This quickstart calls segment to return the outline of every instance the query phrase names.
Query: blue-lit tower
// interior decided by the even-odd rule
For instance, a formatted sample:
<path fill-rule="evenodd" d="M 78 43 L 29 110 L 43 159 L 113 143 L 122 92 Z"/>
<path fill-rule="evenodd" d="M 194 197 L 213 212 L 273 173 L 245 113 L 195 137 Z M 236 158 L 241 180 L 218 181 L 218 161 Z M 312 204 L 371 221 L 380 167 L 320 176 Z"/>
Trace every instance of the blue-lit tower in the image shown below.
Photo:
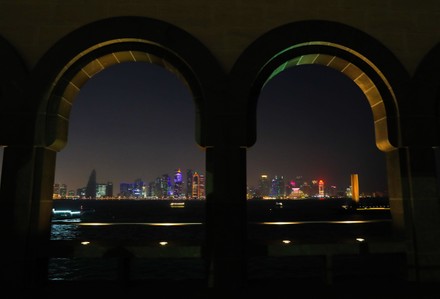
<path fill-rule="evenodd" d="M 133 185 L 132 193 L 132 197 L 133 196 L 137 198 L 142 197 L 142 193 L 144 186 L 144 182 L 139 178 L 137 179 L 136 179 Z"/>
<path fill-rule="evenodd" d="M 174 187 L 173 194 L 174 198 L 179 198 L 183 196 L 183 179 L 182 174 L 180 169 L 176 169 L 175 173 L 174 174 Z"/>
<path fill-rule="evenodd" d="M 284 198 L 285 196 L 285 186 L 284 177 L 282 176 L 276 176 L 272 179 L 271 190 L 271 196 L 277 198 Z"/>
<path fill-rule="evenodd" d="M 126 197 L 130 197 L 132 193 L 133 185 L 129 183 L 120 183 L 120 196 Z"/>

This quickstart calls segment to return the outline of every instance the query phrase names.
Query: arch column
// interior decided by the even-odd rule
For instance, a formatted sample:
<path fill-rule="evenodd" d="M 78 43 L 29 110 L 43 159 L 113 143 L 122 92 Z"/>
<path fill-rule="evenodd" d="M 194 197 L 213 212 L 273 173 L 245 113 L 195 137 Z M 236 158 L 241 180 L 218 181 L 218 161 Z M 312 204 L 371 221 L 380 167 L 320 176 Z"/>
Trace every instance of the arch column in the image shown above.
<path fill-rule="evenodd" d="M 247 266 L 246 253 L 247 240 L 246 233 L 247 226 L 246 209 L 246 148 L 238 145 L 228 138 L 234 134 L 227 134 L 219 133 L 215 145 L 206 148 L 206 203 L 207 207 L 206 216 L 207 241 L 205 255 L 208 265 L 208 286 L 212 289 L 225 295 L 236 295 L 238 290 L 243 289 L 246 282 L 246 270 Z M 234 121 L 226 118 L 216 124 L 218 132 L 235 132 L 239 129 L 234 126 Z"/>
<path fill-rule="evenodd" d="M 50 226 L 53 191 L 53 183 L 55 168 L 55 161 L 56 153 L 51 150 L 29 146 L 10 146 L 5 148 L 4 153 L 1 187 L 1 203 L 3 212 L 1 229 L 2 236 L 6 236 L 3 248 L 6 252 L 2 264 L 2 281 L 12 288 L 29 288 L 39 286 L 47 280 L 47 253 L 50 237 Z"/>
<path fill-rule="evenodd" d="M 436 156 L 435 151 L 432 147 L 408 147 L 398 149 L 387 154 L 388 171 L 390 191 L 389 195 L 393 221 L 396 228 L 400 232 L 404 229 L 408 247 L 409 280 L 413 281 L 428 282 L 440 282 L 440 214 L 439 187 Z"/>

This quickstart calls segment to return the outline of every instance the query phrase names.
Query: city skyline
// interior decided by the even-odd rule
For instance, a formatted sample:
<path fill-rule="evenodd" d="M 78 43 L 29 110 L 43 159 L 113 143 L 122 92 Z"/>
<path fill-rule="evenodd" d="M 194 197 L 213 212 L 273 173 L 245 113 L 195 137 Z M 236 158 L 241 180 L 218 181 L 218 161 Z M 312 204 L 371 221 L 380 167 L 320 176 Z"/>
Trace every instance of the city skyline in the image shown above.
<path fill-rule="evenodd" d="M 84 186 L 92 169 L 98 169 L 98 181 L 122 182 L 142 178 L 146 181 L 151 181 L 160 173 L 175 169 L 176 164 L 182 169 L 193 169 L 205 173 L 204 150 L 195 143 L 195 107 L 189 90 L 177 77 L 160 66 L 144 63 L 124 63 L 109 68 L 97 74 L 84 85 L 74 102 L 71 111 L 67 144 L 57 155 L 54 183 L 68 183 L 73 190 Z M 350 184 L 350 175 L 357 172 L 360 177 L 360 192 L 387 191 L 385 154 L 377 149 L 374 139 L 374 128 L 371 109 L 364 95 L 352 81 L 335 70 L 315 65 L 305 65 L 286 70 L 269 81 L 260 93 L 257 111 L 257 143 L 247 150 L 247 186 L 256 185 L 259 174 L 280 175 L 290 178 L 300 175 L 324 180 L 343 189 Z"/>
<path fill-rule="evenodd" d="M 74 198 L 85 198 L 89 199 L 110 198 L 166 199 L 169 198 L 181 199 L 198 198 L 196 199 L 205 198 L 205 175 L 187 168 L 185 176 L 179 167 L 172 174 L 166 173 L 156 177 L 154 181 L 143 181 L 141 177 L 129 182 L 119 182 L 119 192 L 114 193 L 114 182 L 101 182 L 97 181 L 97 173 L 95 169 L 92 170 L 87 185 L 76 190 L 69 189 L 67 184 L 54 182 L 53 199 Z M 294 178 L 286 178 L 276 175 L 272 177 L 265 174 L 260 174 L 257 186 L 247 186 L 247 198 L 281 198 L 316 197 L 351 197 L 351 193 L 354 187 L 358 195 L 358 174 L 351 174 L 350 178 L 351 182 L 350 185 L 343 188 L 330 184 L 321 179 L 298 176 Z M 387 196 L 386 192 L 361 193 L 362 197 L 382 197 Z M 353 186 L 353 179 L 356 178 L 355 186 Z M 198 189 L 197 193 L 194 193 L 194 188 Z M 162 194 L 158 196 L 157 191 Z M 203 189 L 199 189 L 201 185 Z"/>
<path fill-rule="evenodd" d="M 277 175 L 271 176 L 264 173 L 259 174 L 259 178 L 264 176 L 269 178 L 271 180 L 280 177 L 284 179 L 286 185 L 289 184 L 291 185 L 296 184 L 298 187 L 299 181 L 304 182 L 308 184 L 312 184 L 313 182 L 317 182 L 322 179 L 318 177 L 306 178 L 300 175 L 293 177 L 286 177 L 283 175 Z M 174 172 L 164 172 L 163 174 L 157 175 L 155 179 L 151 181 L 145 181 L 142 177 L 133 179 L 134 180 L 128 181 L 115 182 L 113 181 L 103 181 L 97 180 L 97 183 L 102 184 L 107 184 L 111 183 L 113 186 L 120 186 L 124 184 L 135 184 L 139 180 L 147 185 L 153 182 L 165 174 L 172 178 Z M 69 192 L 74 191 L 76 195 L 78 190 L 86 188 L 87 183 L 86 181 L 85 185 L 75 189 L 70 188 L 68 182 L 56 182 L 55 180 L 54 184 L 59 185 L 64 185 Z M 347 185 L 341 186 L 336 186 L 332 184 L 328 184 L 325 181 L 326 188 L 335 187 L 337 188 L 337 191 L 344 191 L 351 186 L 351 183 Z M 254 185 L 247 185 L 248 188 L 258 188 L 259 181 Z M 91 173 L 95 172 L 95 176 L 99 173 L 94 169 Z M 179 170 L 183 170 L 180 168 L 175 168 L 174 171 Z M 380 192 L 384 192 L 387 190 L 375 190 Z M 192 169 L 186 169 L 185 172 L 190 170 L 196 172 Z M 199 175 L 206 175 L 200 172 Z M 116 194 L 121 192 L 120 189 Z M 181 175 L 184 176 L 187 180 L 187 176 Z"/>

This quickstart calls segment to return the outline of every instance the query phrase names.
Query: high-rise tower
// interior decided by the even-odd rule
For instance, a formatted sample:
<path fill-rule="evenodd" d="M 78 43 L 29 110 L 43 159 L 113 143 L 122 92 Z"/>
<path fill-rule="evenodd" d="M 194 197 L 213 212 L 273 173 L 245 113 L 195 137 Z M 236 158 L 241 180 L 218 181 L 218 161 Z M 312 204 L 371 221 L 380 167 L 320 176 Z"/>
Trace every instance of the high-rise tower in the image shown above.
<path fill-rule="evenodd" d="M 174 198 L 180 198 L 183 194 L 182 195 L 183 189 L 183 181 L 182 174 L 180 169 L 176 169 L 175 173 L 174 174 L 174 187 L 173 194 Z"/>
<path fill-rule="evenodd" d="M 324 197 L 325 195 L 324 186 L 324 182 L 321 178 L 318 182 L 318 193 L 319 197 Z"/>
<path fill-rule="evenodd" d="M 186 176 L 186 198 L 188 199 L 192 198 L 192 193 L 193 175 L 193 171 L 191 169 L 187 169 Z"/>
<path fill-rule="evenodd" d="M 264 174 L 260 176 L 259 181 L 258 190 L 259 194 L 261 197 L 265 197 L 269 196 L 271 186 L 270 181 L 267 175 Z"/>
<path fill-rule="evenodd" d="M 96 180 L 96 173 L 95 169 L 93 169 L 89 177 L 89 179 L 86 188 L 85 194 L 86 198 L 96 199 L 96 189 L 97 185 Z"/>
<path fill-rule="evenodd" d="M 285 196 L 285 186 L 284 177 L 282 176 L 276 176 L 272 179 L 271 184 L 271 190 L 270 195 L 271 197 L 280 198 L 284 198 Z"/>
<path fill-rule="evenodd" d="M 192 183 L 192 198 L 197 199 L 201 199 L 205 197 L 205 178 L 203 174 L 199 174 L 196 170 L 193 174 Z"/>
<path fill-rule="evenodd" d="M 355 203 L 359 203 L 359 187 L 358 178 L 358 174 L 352 174 L 351 177 L 351 187 L 352 199 Z"/>

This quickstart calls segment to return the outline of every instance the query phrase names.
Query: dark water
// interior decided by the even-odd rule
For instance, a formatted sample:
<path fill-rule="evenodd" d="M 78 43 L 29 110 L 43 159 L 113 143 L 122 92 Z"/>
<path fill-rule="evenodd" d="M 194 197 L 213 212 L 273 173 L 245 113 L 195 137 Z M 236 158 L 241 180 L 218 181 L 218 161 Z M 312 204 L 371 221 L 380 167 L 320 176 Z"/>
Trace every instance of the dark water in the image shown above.
<path fill-rule="evenodd" d="M 153 200 L 96 201 L 92 200 L 78 201 L 54 201 L 55 210 L 65 209 L 89 211 L 80 219 L 52 220 L 51 241 L 79 241 L 102 242 L 109 241 L 115 243 L 140 242 L 144 244 L 156 244 L 160 241 L 176 242 L 182 244 L 200 246 L 206 238 L 204 224 L 206 218 L 205 201 L 192 200 L 186 201 L 183 208 L 169 205 L 174 201 Z M 348 242 L 358 237 L 376 240 L 386 240 L 393 237 L 390 210 L 347 210 L 341 207 L 350 202 L 346 199 L 308 199 L 304 200 L 253 200 L 247 202 L 247 218 L 248 224 L 247 235 L 250 242 L 268 244 L 285 240 L 290 240 L 296 244 Z M 183 278 L 203 281 L 205 266 L 201 257 L 181 258 L 151 259 L 142 257 L 132 261 L 131 275 L 136 279 L 170 279 L 178 280 Z M 117 278 L 119 259 L 86 258 L 88 257 L 51 258 L 48 277 L 53 280 L 101 279 L 112 280 Z M 366 199 L 361 201 L 360 206 L 379 207 L 386 207 L 388 203 L 387 199 Z M 103 257 L 107 252 L 102 252 Z"/>
<path fill-rule="evenodd" d="M 64 209 L 89 211 L 81 219 L 53 220 L 51 240 L 77 240 L 116 239 L 154 241 L 162 239 L 185 240 L 200 244 L 205 237 L 204 232 L 204 224 L 206 220 L 205 201 L 193 200 L 185 201 L 184 208 L 170 205 L 176 201 L 160 200 L 147 200 L 99 201 L 93 200 L 69 201 L 54 201 L 54 206 L 56 210 Z M 363 232 L 372 236 L 386 236 L 389 232 L 391 216 L 389 210 L 370 210 L 348 211 L 341 207 L 349 202 L 347 199 L 308 199 L 306 200 L 253 200 L 247 202 L 248 238 L 254 239 L 268 240 L 289 237 L 313 239 L 328 238 L 333 234 L 340 238 L 356 234 Z M 387 198 L 362 200 L 360 206 L 379 207 L 388 207 Z M 172 225 L 156 225 L 165 223 L 174 224 L 185 224 L 180 226 Z"/>
<path fill-rule="evenodd" d="M 190 240 L 194 243 L 199 243 L 204 239 L 205 202 L 192 200 L 186 201 L 184 208 L 169 205 L 178 201 L 158 200 L 120 200 L 102 201 L 87 200 L 83 201 L 54 201 L 55 210 L 61 209 L 82 210 L 87 211 L 81 219 L 72 219 L 52 220 L 51 240 L 124 240 L 139 241 L 176 240 Z M 171 224 L 169 225 L 157 225 L 159 224 Z M 173 224 L 184 224 L 182 225 L 171 225 Z"/>

